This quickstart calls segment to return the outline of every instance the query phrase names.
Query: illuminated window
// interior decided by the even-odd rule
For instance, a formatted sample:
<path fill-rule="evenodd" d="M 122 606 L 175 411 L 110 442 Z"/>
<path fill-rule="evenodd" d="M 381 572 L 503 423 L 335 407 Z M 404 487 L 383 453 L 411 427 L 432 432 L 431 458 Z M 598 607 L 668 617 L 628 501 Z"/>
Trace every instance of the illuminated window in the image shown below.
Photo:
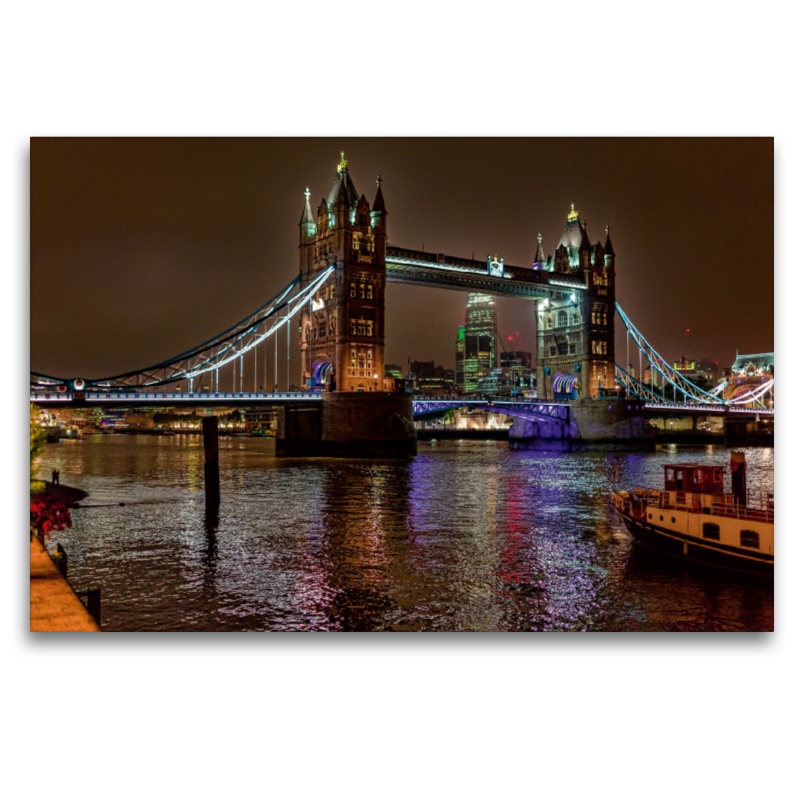
<path fill-rule="evenodd" d="M 563 310 L 558 312 L 558 321 L 557 323 L 559 327 L 565 327 L 568 323 L 568 316 L 566 311 Z"/>
<path fill-rule="evenodd" d="M 356 320 L 351 319 L 350 323 L 351 335 L 356 335 L 357 327 Z"/>
<path fill-rule="evenodd" d="M 740 546 L 759 549 L 760 545 L 759 540 L 759 535 L 757 532 L 750 530 L 740 530 Z"/>
<path fill-rule="evenodd" d="M 367 287 L 367 299 L 373 299 L 373 288 L 372 284 L 368 284 Z"/>
<path fill-rule="evenodd" d="M 373 321 L 369 320 L 366 323 L 366 335 L 370 338 L 373 334 Z"/>
<path fill-rule="evenodd" d="M 363 299 L 365 298 L 365 285 L 362 281 L 362 283 L 360 283 L 360 298 Z"/>
<path fill-rule="evenodd" d="M 356 286 L 355 282 L 351 282 L 350 287 L 350 297 L 355 299 L 356 295 Z"/>

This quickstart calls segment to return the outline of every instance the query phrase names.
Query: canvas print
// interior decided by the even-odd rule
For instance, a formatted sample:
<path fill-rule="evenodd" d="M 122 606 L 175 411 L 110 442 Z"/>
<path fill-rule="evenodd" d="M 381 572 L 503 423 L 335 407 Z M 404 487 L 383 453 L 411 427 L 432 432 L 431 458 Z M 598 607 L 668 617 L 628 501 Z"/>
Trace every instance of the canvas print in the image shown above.
<path fill-rule="evenodd" d="M 774 550 L 773 140 L 769 138 L 342 138 L 32 138 L 30 156 L 30 625 L 32 631 L 576 632 L 772 631 Z"/>

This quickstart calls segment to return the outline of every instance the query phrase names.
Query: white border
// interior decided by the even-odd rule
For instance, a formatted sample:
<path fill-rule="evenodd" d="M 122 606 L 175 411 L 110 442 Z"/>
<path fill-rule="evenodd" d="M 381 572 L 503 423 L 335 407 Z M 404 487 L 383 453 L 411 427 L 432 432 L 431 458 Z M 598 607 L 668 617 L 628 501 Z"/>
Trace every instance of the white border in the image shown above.
<path fill-rule="evenodd" d="M 283 637 L 143 636 L 92 641 L 28 636 L 21 514 L 11 513 L 5 529 L 5 643 L 4 783 L 13 797 L 54 791 L 61 797 L 332 797 L 509 797 L 516 794 L 565 797 L 782 796 L 796 782 L 789 772 L 797 703 L 797 592 L 792 586 L 793 529 L 779 499 L 779 533 L 784 560 L 776 581 L 776 635 L 623 636 Z M 306 1 L 295 4 L 172 2 L 19 4 L 4 10 L 3 242 L 6 268 L 4 339 L 13 355 L 4 414 L 10 441 L 19 442 L 27 356 L 28 137 L 32 135 L 288 135 L 401 134 L 484 135 L 764 135 L 776 137 L 776 313 L 783 397 L 794 396 L 789 305 L 796 286 L 797 153 L 795 28 L 783 5 L 598 3 L 473 5 L 454 2 L 344 5 Z M 788 418 L 780 423 L 780 499 L 792 491 L 790 458 L 796 439 Z M 6 457 L 6 478 L 15 500 L 25 496 L 21 465 Z M 314 113 L 319 96 L 328 97 L 328 114 Z"/>

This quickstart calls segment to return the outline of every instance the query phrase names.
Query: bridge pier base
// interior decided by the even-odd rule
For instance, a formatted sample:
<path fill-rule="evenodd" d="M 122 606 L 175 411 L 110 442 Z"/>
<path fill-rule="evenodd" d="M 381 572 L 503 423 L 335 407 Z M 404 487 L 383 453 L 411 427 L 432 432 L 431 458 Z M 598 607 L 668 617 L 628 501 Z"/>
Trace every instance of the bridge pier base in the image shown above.
<path fill-rule="evenodd" d="M 276 442 L 276 455 L 286 457 L 329 457 L 382 459 L 404 457 L 417 454 L 416 432 L 414 428 L 411 396 L 403 393 L 332 392 L 323 395 L 322 403 L 312 405 L 289 404 L 279 409 Z"/>
<path fill-rule="evenodd" d="M 644 417 L 644 402 L 629 399 L 603 398 L 596 400 L 580 400 L 569 403 L 569 421 L 540 422 L 523 419 L 516 420 L 509 433 L 509 447 L 514 450 L 558 451 L 591 449 L 614 450 L 655 450 L 655 431 Z"/>

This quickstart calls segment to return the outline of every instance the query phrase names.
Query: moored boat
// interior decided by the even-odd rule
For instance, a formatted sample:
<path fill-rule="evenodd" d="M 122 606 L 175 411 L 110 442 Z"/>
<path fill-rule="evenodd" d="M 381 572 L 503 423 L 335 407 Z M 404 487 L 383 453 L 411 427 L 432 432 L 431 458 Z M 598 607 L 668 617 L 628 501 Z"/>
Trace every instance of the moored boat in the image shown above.
<path fill-rule="evenodd" d="M 774 575 L 774 502 L 772 493 L 750 498 L 746 490 L 746 466 L 743 453 L 733 452 L 731 456 L 732 492 L 725 492 L 723 488 L 724 468 L 720 466 L 685 463 L 665 465 L 664 489 L 639 488 L 628 491 L 612 490 L 611 501 L 617 513 L 637 543 L 652 551 L 676 558 L 708 565 L 768 576 Z"/>

